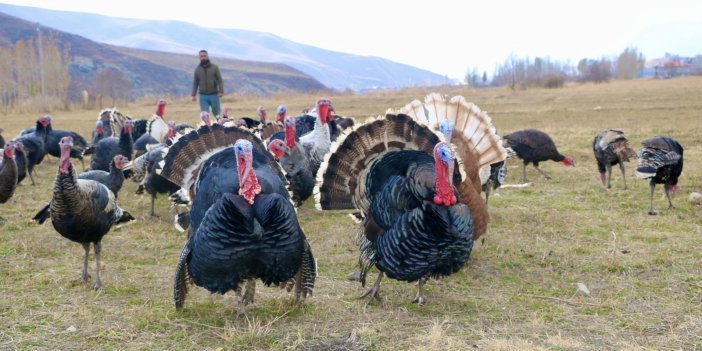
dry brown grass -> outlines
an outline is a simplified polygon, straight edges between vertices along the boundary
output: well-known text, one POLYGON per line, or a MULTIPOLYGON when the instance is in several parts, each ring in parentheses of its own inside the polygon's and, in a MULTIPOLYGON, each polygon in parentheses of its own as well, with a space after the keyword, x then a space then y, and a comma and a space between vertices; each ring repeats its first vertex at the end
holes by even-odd
MULTIPOLYGON (((319 275, 314 297, 298 307, 284 291, 260 287, 247 317, 237 317, 235 295, 212 295, 194 286, 182 312, 176 312, 172 303, 172 281, 176 261, 184 238, 172 228, 163 196, 156 202, 162 219, 148 218, 148 198, 134 195, 135 184, 127 183, 120 198, 122 206, 137 216, 139 221, 111 231, 103 241, 103 292, 78 283, 83 248, 58 236, 49 223, 39 227, 29 219, 49 197, 58 160, 50 158, 38 167, 38 186, 22 183, 11 202, 0 206, 0 213, 8 221, 0 229, 0 349, 41 350, 147 349, 152 350, 455 350, 700 350, 702 345, 702 211, 684 201, 690 191, 702 191, 702 77, 670 80, 648 80, 572 86, 554 90, 511 91, 502 89, 471 90, 443 87, 443 94, 460 94, 489 112, 501 134, 531 126, 549 132, 562 152, 577 159, 577 167, 568 169, 553 162, 541 166, 555 178, 547 182, 530 169, 531 188, 498 190, 490 202, 491 222, 484 242, 475 244, 471 261, 457 275, 428 282, 428 305, 412 305, 415 286, 385 279, 382 289, 384 304, 366 307, 355 298, 363 291, 358 284, 346 281, 346 274, 356 269, 357 253, 353 223, 342 213, 319 213, 308 202, 298 213, 319 262, 319 275), (596 133, 611 126, 624 129, 635 147, 646 137, 661 133, 677 138, 685 148, 685 165, 675 209, 666 211, 662 188, 656 189, 655 205, 662 212, 657 216, 647 216, 648 183, 633 178, 633 164, 627 165, 630 190, 623 191, 620 173, 615 172, 611 191, 600 186, 590 142, 596 133), (584 283, 592 293, 588 296, 577 293, 576 283, 584 283)), ((338 113, 359 118, 374 116, 425 95, 429 90, 417 89, 410 91, 330 96, 338 113)), ((259 104, 272 111, 282 102, 293 112, 312 105, 317 95, 228 96, 223 100, 235 116, 253 116, 259 104)), ((72 129, 88 137, 98 110, 53 114, 55 128, 72 129)), ((7 138, 32 125, 38 113, 0 115, 0 124, 7 138)), ((187 100, 171 100, 167 110, 168 119, 196 123, 198 106, 187 100)), ((144 118, 153 112, 156 100, 119 109, 133 117, 144 118)), ((522 172, 518 162, 509 162, 508 184, 518 182, 522 172)))

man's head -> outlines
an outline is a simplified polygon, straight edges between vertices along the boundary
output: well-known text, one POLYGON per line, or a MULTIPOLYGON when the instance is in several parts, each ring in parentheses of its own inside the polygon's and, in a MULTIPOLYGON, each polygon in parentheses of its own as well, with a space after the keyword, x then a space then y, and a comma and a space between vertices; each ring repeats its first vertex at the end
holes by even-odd
POLYGON ((205 49, 199 51, 199 56, 201 64, 202 65, 207 65, 209 62, 209 58, 208 53, 205 49))

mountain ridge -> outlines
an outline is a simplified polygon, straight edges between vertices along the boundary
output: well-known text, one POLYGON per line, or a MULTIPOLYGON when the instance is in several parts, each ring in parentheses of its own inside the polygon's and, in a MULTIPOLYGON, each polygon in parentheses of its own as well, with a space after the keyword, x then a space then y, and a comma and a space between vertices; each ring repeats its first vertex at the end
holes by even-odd
MULTIPOLYGON (((71 59, 69 66, 71 81, 69 87, 69 96, 72 101, 79 100, 81 90, 95 90, 96 78, 102 70, 113 68, 118 70, 128 78, 132 85, 130 98, 134 99, 140 96, 169 94, 179 96, 190 95, 193 71, 199 61, 195 55, 189 55, 121 47, 96 42, 85 38, 0 12, 0 47, 10 47, 20 40, 28 40, 36 37, 39 30, 44 35, 54 36, 62 50, 69 46, 71 59)), ((326 90, 325 86, 313 78, 287 65, 220 58, 212 61, 220 66, 225 84, 225 92, 268 93, 290 91, 317 91, 326 90)))
POLYGON ((309 75, 328 87, 337 90, 351 90, 355 91, 378 88, 399 88, 413 86, 438 85, 448 83, 447 77, 422 69, 374 56, 362 56, 318 48, 310 45, 300 44, 270 33, 239 29, 223 29, 202 27, 186 22, 170 20, 149 20, 112 17, 96 14, 42 9, 30 7, 0 4, 0 11, 20 18, 33 20, 54 28, 82 36, 95 41, 115 45, 143 49, 194 55, 201 49, 206 48, 213 58, 227 58, 254 61, 282 63, 309 75))

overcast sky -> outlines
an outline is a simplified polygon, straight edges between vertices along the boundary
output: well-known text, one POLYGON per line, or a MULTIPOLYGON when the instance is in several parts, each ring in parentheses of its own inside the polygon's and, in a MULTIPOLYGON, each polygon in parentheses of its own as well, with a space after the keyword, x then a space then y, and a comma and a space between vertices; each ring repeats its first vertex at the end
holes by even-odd
POLYGON ((636 47, 649 59, 663 56, 666 52, 687 56, 702 54, 702 1, 683 0, 667 2, 646 0, 638 1, 597 0, 579 1, 460 1, 435 0, 425 1, 365 0, 219 1, 99 0, 0 0, 4 3, 58 10, 95 13, 116 17, 186 21, 203 27, 245 29, 272 33, 293 41, 325 49, 361 55, 372 55, 411 65, 454 78, 463 78, 467 70, 475 68, 492 74, 496 65, 503 63, 512 53, 519 58, 549 57, 554 60, 576 64, 579 59, 618 55, 627 47, 636 47))

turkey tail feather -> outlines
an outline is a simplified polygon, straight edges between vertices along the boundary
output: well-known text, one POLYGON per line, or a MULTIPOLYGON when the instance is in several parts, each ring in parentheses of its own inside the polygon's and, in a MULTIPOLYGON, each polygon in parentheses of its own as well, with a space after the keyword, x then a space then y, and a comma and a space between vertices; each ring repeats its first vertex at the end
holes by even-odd
POLYGON ((405 114, 395 115, 390 114, 354 128, 351 132, 346 132, 340 136, 327 154, 317 174, 317 185, 314 192, 317 208, 326 210, 343 209, 361 209, 364 213, 368 210, 369 202, 365 187, 365 179, 373 162, 379 159, 388 152, 404 150, 421 150, 433 155, 433 149, 436 144, 441 141, 441 137, 426 126, 417 123, 405 114))
POLYGON ((190 254, 190 242, 188 239, 182 250, 176 269, 174 288, 174 302, 176 309, 182 309, 188 290, 188 285, 190 281, 190 277, 188 271, 188 265, 187 261, 190 254))
POLYGON ((317 273, 317 265, 312 252, 309 242, 305 239, 304 245, 304 249, 300 271, 300 276, 297 284, 299 284, 296 290, 296 298, 302 297, 303 298, 312 297, 317 273))
POLYGON ((50 219, 50 203, 48 203, 38 211, 32 219, 38 223, 39 224, 43 224, 49 217, 50 219))
MULTIPOLYGON (((188 190, 194 183, 201 165, 212 155, 234 145, 237 140, 242 139, 250 141, 261 154, 268 156, 265 146, 259 138, 249 131, 235 127, 224 127, 218 124, 210 126, 204 126, 181 137, 169 148, 164 149, 165 153, 164 158, 160 163, 160 175, 188 190)), ((268 157, 272 169, 279 170, 279 166, 272 157, 268 157)))

